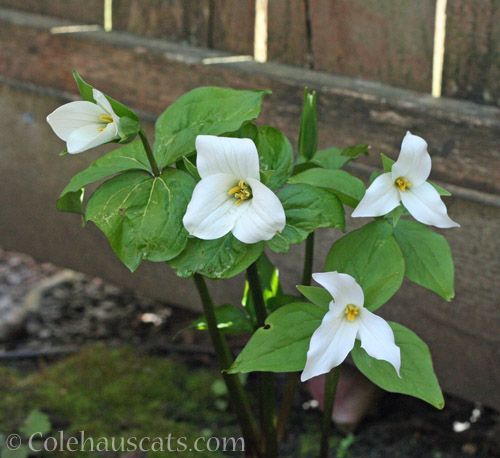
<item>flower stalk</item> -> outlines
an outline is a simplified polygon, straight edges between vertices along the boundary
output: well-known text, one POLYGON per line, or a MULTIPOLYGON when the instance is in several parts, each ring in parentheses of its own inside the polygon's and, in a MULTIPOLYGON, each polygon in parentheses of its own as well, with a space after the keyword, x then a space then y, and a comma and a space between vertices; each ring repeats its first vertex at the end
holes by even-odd
MULTIPOLYGON (((264 445, 264 449, 266 458, 273 458, 278 457, 278 443, 276 425, 275 398, 274 389, 274 375, 270 372, 260 372, 260 406, 261 426, 263 431, 264 445)), ((260 278, 258 273, 257 264, 254 263, 247 268, 247 276, 250 289, 254 303, 258 326, 261 327, 265 325, 265 320, 267 317, 267 312, 263 296, 260 278)))
POLYGON ((324 400, 322 423, 322 432, 320 450, 320 458, 328 458, 329 441, 330 431, 336 393, 340 371, 340 366, 335 366, 325 377, 324 400))
POLYGON ((139 136, 141 140, 143 145, 149 162, 154 176, 158 178, 161 174, 161 173, 155 159, 151 148, 148 140, 142 128, 140 128, 139 132, 139 136))
POLYGON ((250 455, 253 453, 259 453, 258 449, 257 430, 255 422, 247 396, 237 375, 224 372, 233 364, 233 359, 229 347, 225 338, 218 328, 214 308, 213 302, 204 279, 200 274, 194 274, 194 280, 200 296, 210 336, 215 349, 220 368, 234 408, 236 412, 243 434, 247 451, 250 455))

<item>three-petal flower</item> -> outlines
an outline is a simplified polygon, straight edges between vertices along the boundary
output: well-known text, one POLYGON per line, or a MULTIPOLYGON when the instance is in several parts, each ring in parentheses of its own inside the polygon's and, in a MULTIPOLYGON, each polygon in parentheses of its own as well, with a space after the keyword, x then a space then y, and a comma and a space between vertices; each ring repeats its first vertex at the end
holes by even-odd
POLYGON ((440 228, 459 227, 459 225, 448 216, 446 207, 436 189, 426 181, 431 171, 431 158, 427 150, 427 143, 422 138, 407 132, 402 144, 399 158, 393 165, 391 172, 385 173, 375 179, 352 214, 353 217, 373 217, 385 215, 398 206, 401 201, 415 219, 422 223, 436 226, 440 228))
POLYGON ((334 300, 329 303, 329 310, 325 315, 321 324, 312 335, 308 352, 306 364, 300 380, 305 381, 313 377, 326 373, 343 362, 354 346, 356 338, 361 341, 361 346, 371 357, 389 362, 399 374, 401 364, 400 349, 395 343, 394 333, 388 323, 382 318, 374 314, 364 307, 364 294, 362 289, 352 276, 347 274, 335 272, 313 273, 313 279, 330 292, 334 300))
POLYGON ((47 121, 57 136, 67 143, 67 151, 72 154, 76 154, 119 138, 118 128, 119 118, 114 111, 111 105, 104 95, 104 94, 93 88, 93 96, 96 102, 94 103, 87 101, 76 101, 63 105, 47 116, 47 121))
POLYGON ((220 238, 231 231, 238 240, 248 244, 270 239, 285 227, 286 219, 283 207, 277 196, 260 181, 259 160, 257 149, 253 141, 249 139, 230 138, 205 135, 200 135, 196 138, 197 166, 201 181, 197 183, 183 220, 185 228, 193 235, 201 239, 210 240, 220 238))

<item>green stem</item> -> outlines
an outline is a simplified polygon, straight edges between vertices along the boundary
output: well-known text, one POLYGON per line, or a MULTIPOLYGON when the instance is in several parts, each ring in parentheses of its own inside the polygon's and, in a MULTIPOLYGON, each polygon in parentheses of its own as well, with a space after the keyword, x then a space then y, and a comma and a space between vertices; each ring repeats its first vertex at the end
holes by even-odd
POLYGON ((209 332, 228 391, 239 421, 244 438, 247 451, 250 454, 255 453, 259 454, 258 447, 257 430, 255 422, 248 399, 239 378, 236 374, 229 374, 225 371, 233 364, 233 358, 226 340, 224 336, 220 331, 217 324, 213 302, 204 279, 200 274, 194 274, 194 280, 200 296, 209 332))
MULTIPOLYGON (((260 372, 260 406, 261 426, 263 431, 265 454, 265 458, 274 458, 278 457, 278 444, 276 426, 276 421, 274 385, 274 375, 270 372, 260 372)), ((247 270, 247 277, 255 308, 258 326, 261 327, 265 325, 265 320, 267 316, 267 312, 262 292, 261 283, 256 263, 253 263, 247 270)))
POLYGON ((324 400, 322 423, 322 432, 320 454, 320 458, 328 458, 329 440, 330 430, 337 386, 340 373, 340 365, 331 370, 325 377, 324 400))
POLYGON ((148 158, 148 160, 152 169, 153 173, 155 177, 159 177, 161 174, 155 159, 148 140, 142 128, 140 128, 139 132, 139 136, 142 142, 148 158))
MULTIPOLYGON (((280 441, 283 436, 291 410, 298 382, 300 378, 300 372, 289 373, 287 380, 284 397, 282 401, 277 426, 278 441, 280 441)), ((304 262, 302 281, 302 285, 310 286, 312 278, 313 263, 314 255, 314 231, 308 235, 306 240, 304 262)))
POLYGON ((312 277, 313 264, 314 252, 314 232, 311 232, 308 236, 306 240, 305 252, 302 282, 301 284, 305 286, 310 286, 312 277))

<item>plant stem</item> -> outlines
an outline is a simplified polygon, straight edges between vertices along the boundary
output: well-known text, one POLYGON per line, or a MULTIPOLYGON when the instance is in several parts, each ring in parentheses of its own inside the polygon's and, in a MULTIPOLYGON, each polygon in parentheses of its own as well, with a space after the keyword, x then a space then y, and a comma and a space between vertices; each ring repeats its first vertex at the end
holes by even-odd
MULTIPOLYGON (((284 397, 282 402, 277 424, 277 429, 278 441, 280 441, 284 433, 295 395, 297 384, 300 378, 300 372, 289 373, 287 380, 284 397)), ((312 274, 314 254, 314 231, 308 235, 306 240, 304 262, 302 281, 302 285, 310 286, 312 278, 312 274)))
POLYGON ((226 340, 224 336, 217 326, 217 322, 213 302, 204 279, 200 274, 194 274, 194 280, 200 296, 209 332, 218 360, 232 403, 237 415, 245 441, 245 445, 248 453, 255 453, 259 454, 257 435, 257 430, 255 422, 248 399, 239 378, 236 374, 229 374, 225 371, 233 364, 233 358, 226 340))
POLYGON ((330 430, 337 386, 340 373, 340 365, 332 369, 325 377, 324 400, 322 423, 322 432, 320 454, 320 458, 328 458, 329 440, 330 430))
POLYGON ((155 177, 159 177, 161 174, 155 159, 148 140, 142 128, 140 128, 139 132, 139 136, 142 142, 148 158, 148 160, 152 169, 153 173, 155 177))
MULTIPOLYGON (((273 458, 278 457, 278 444, 276 426, 276 420, 274 386, 274 375, 270 372, 260 372, 260 404, 261 426, 263 432, 266 458, 273 458)), ((256 263, 253 263, 247 270, 247 277, 255 308, 258 326, 261 327, 265 325, 265 320, 267 316, 267 312, 262 292, 261 283, 256 263)))
POLYGON ((305 252, 302 282, 301 284, 305 286, 310 286, 312 277, 313 264, 314 252, 314 232, 311 232, 308 236, 306 240, 305 252))
POLYGON ((284 434, 292 406, 295 395, 297 384, 300 378, 300 372, 294 372, 289 374, 287 379, 284 396, 282 401, 277 423, 277 428, 278 442, 281 441, 284 434))

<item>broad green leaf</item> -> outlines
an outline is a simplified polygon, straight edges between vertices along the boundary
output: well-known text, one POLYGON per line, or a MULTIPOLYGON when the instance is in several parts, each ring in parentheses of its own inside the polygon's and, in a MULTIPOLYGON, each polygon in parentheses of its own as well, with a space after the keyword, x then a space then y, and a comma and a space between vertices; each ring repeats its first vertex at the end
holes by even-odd
MULTIPOLYGON (((265 253, 262 253, 257 261, 257 270, 260 278, 263 298, 267 308, 268 301, 274 297, 283 293, 279 280, 279 270, 274 266, 265 253)), ((256 323, 256 317, 253 299, 247 278, 245 282, 244 294, 241 302, 256 323)))
POLYGON ((188 234, 181 222, 191 197, 195 184, 194 179, 186 173, 172 168, 166 168, 159 177, 155 177, 144 171, 127 171, 103 183, 90 198, 87 207, 87 220, 92 221, 104 232, 117 256, 133 273, 143 259, 154 261, 165 261, 178 255, 186 246, 188 234))
POLYGON ((406 264, 405 274, 407 278, 416 283, 435 292, 448 301, 454 297, 454 266, 451 251, 445 237, 432 231, 426 226, 418 222, 401 220, 394 230, 394 236, 402 252, 406 264))
POLYGON ((385 361, 370 357, 357 341, 351 354, 358 369, 368 378, 386 391, 410 395, 421 399, 441 410, 444 406, 444 399, 437 379, 433 369, 431 355, 427 345, 414 333, 400 324, 388 322, 393 330, 396 344, 401 349, 401 362, 400 379, 392 365, 385 361))
POLYGON ((257 137, 259 133, 256 125, 249 121, 247 121, 237 130, 232 132, 228 132, 220 136, 226 137, 239 138, 248 138, 256 142, 257 137))
POLYGON ((256 331, 228 371, 230 373, 245 373, 255 371, 288 372, 302 371, 305 366, 307 353, 311 336, 319 326, 325 314, 325 310, 312 304, 306 303, 293 303, 280 308, 266 319, 266 325, 256 331))
POLYGON ((327 227, 338 228, 343 230, 345 226, 345 212, 338 198, 334 195, 323 189, 305 184, 296 184, 284 188, 277 193, 278 196, 283 205, 286 216, 286 225, 283 231, 275 235, 272 239, 267 242, 268 246, 274 251, 279 252, 287 252, 292 244, 299 244, 312 232, 319 227, 327 227))
POLYGON ((129 170, 143 170, 151 173, 149 163, 141 141, 138 140, 125 146, 116 149, 100 158, 85 170, 75 175, 64 189, 58 199, 57 204, 57 208, 61 211, 71 212, 84 215, 82 205, 84 193, 84 187, 90 184, 116 174, 129 170))
POLYGON ((288 304, 294 303, 300 301, 301 301, 301 297, 291 295, 287 294, 282 294, 269 298, 266 303, 266 307, 269 313, 271 313, 284 306, 288 304))
POLYGON ((196 238, 190 238, 186 247, 182 253, 176 257, 167 262, 174 269, 179 277, 186 278, 192 277, 195 272, 213 279, 222 278, 228 278, 236 275, 244 270, 257 259, 262 252, 264 245, 262 241, 255 244, 246 244, 237 240, 231 233, 223 237, 215 240, 203 240, 196 238))
POLYGON ((300 121, 298 143, 298 152, 301 157, 309 161, 314 155, 317 149, 318 139, 317 102, 317 96, 316 91, 310 92, 308 88, 305 88, 303 106, 300 121))
POLYGON ((342 170, 335 170, 319 168, 312 168, 289 178, 289 183, 303 183, 318 187, 327 189, 337 195, 344 204, 355 208, 362 198, 365 192, 365 187, 361 180, 351 175, 347 172, 342 170))
POLYGON ((244 122, 256 119, 260 113, 263 96, 270 91, 253 91, 237 90, 215 87, 202 87, 193 90, 183 95, 169 107, 165 111, 158 119, 156 123, 155 146, 155 156, 160 167, 172 164, 184 156, 188 156, 195 148, 195 140, 197 135, 219 135, 238 130, 244 122))
MULTIPOLYGON (((254 328, 252 323, 245 311, 230 304, 228 304, 214 307, 215 314, 217 321, 217 327, 224 333, 230 334, 249 333, 253 332, 254 328)), ((183 330, 191 329, 204 330, 208 330, 208 327, 205 316, 202 316, 195 320, 183 330)))
POLYGON ((267 185, 270 189, 277 189, 286 183, 292 172, 294 159, 292 146, 286 137, 278 130, 272 127, 264 126, 259 128, 258 134, 255 141, 259 156, 260 169, 265 172, 270 171, 275 171, 271 176, 267 185))
POLYGON ((359 283, 363 290, 365 298, 365 307, 372 311, 384 304, 399 288, 404 277, 405 265, 401 251, 393 236, 391 225, 386 221, 381 219, 368 224, 361 228, 348 234, 334 243, 327 257, 325 265, 325 271, 336 271, 349 274, 359 283))
POLYGON ((332 297, 330 293, 325 289, 321 287, 314 287, 310 286, 298 285, 297 288, 301 294, 314 304, 328 311, 330 302, 332 301, 332 297))
POLYGON ((42 436, 47 433, 51 431, 52 427, 48 416, 44 413, 37 409, 33 409, 29 414, 22 425, 19 430, 21 433, 27 437, 29 437, 36 433, 40 433, 42 436))
POLYGON ((353 159, 347 156, 342 155, 342 149, 334 147, 318 151, 317 151, 313 158, 312 157, 311 163, 327 169, 338 169, 353 159))

